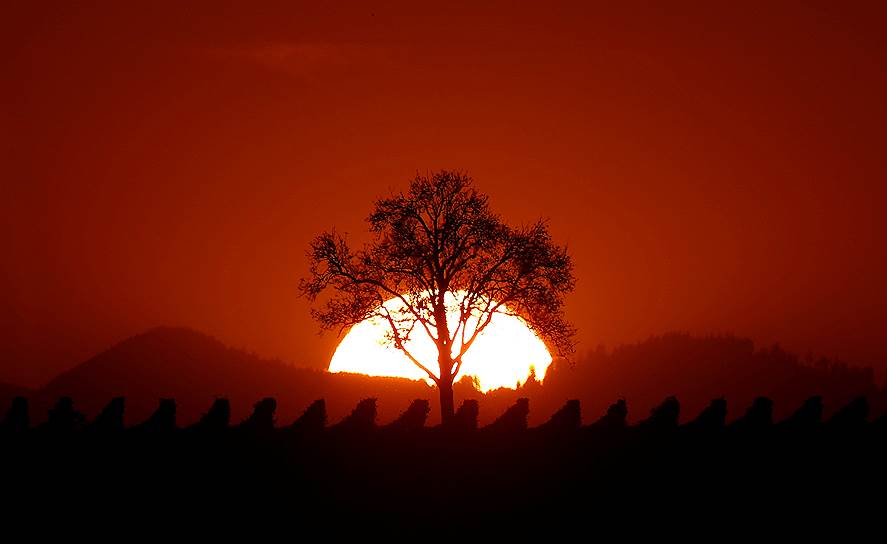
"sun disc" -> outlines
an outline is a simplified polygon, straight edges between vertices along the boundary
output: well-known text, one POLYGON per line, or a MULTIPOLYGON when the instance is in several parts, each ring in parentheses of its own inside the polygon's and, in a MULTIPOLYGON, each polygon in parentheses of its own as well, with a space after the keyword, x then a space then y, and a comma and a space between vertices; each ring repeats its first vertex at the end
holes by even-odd
MULTIPOLYGON (((465 375, 473 377, 481 390, 485 392, 501 387, 513 388, 526 381, 533 369, 540 380, 553 360, 545 345, 527 326, 519 317, 497 313, 465 354, 462 367, 456 380, 465 375)), ((392 345, 386 336, 391 327, 383 318, 371 318, 352 327, 339 344, 330 362, 329 371, 356 373, 374 376, 401 377, 411 379, 422 379, 431 384, 432 380, 401 351, 392 345)), ((405 346, 414 357, 436 374, 438 370, 436 346, 423 330, 415 330, 405 346)), ((395 310, 404 307, 397 299, 391 299, 384 304, 388 309, 395 310)), ((447 314, 452 330, 459 316, 455 309, 447 314)))

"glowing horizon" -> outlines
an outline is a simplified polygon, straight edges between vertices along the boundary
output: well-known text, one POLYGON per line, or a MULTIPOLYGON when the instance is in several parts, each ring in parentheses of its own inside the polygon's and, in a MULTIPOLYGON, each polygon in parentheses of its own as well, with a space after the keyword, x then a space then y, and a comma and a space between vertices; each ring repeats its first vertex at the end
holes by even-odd
MULTIPOLYGON (((553 359, 543 341, 530 330, 521 318, 497 313, 463 357, 463 364, 455 381, 466 375, 474 378, 480 390, 486 392, 502 387, 513 388, 526 382, 533 369, 538 379, 542 379, 553 359)), ((401 351, 385 338, 391 327, 383 318, 375 317, 354 325, 343 338, 331 359, 328 371, 336 373, 340 372, 357 373, 372 376, 399 377, 424 380, 433 386, 433 381, 401 351)), ((405 345, 412 355, 437 375, 437 349, 432 339, 422 330, 417 330, 405 345)), ((452 329, 459 318, 455 305, 449 303, 448 319, 452 329)), ((385 307, 393 312, 404 307, 397 298, 385 301, 385 307)), ((454 300, 453 296, 448 294, 448 299, 454 300)))

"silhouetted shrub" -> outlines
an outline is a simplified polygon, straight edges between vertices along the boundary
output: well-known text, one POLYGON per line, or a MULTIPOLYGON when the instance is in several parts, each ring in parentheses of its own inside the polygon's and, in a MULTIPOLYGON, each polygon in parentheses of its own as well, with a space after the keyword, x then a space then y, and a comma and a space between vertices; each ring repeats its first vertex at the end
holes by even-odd
POLYGON ((769 428, 773 422, 772 411, 773 413, 773 404, 772 400, 766 397, 757 397, 742 417, 739 418, 730 425, 731 429, 739 431, 759 431, 769 428))
POLYGON ((277 407, 277 402, 275 398, 271 397, 266 397, 255 404, 252 414, 238 426, 239 429, 252 432, 268 432, 274 429, 275 423, 275 414, 277 407))
POLYGON ((525 398, 519 398, 514 404, 505 411, 502 415, 489 425, 483 428, 486 432, 519 432, 527 429, 527 420, 529 413, 529 399, 525 398))
POLYGON ((619 431, 625 429, 627 425, 627 417, 628 413, 627 404, 625 399, 618 399, 615 403, 611 404, 604 415, 594 422, 585 427, 586 430, 594 432, 610 432, 619 431))
POLYGON ((12 401, 9 409, 4 419, 0 424, 0 431, 8 433, 20 433, 28 430, 30 424, 29 415, 29 406, 28 399, 21 396, 16 396, 12 401))
POLYGON ((49 409, 47 421, 40 428, 41 430, 53 433, 63 433, 75 431, 83 427, 86 422, 85 416, 74 408, 73 400, 66 396, 59 398, 53 409, 49 409))
POLYGON ((685 425, 688 430, 699 431, 710 431, 724 428, 727 414, 727 404, 726 399, 722 398, 713 399, 710 403, 696 418, 685 425))
POLYGON ((415 399, 409 406, 395 421, 385 427, 389 429, 404 431, 417 430, 423 428, 430 412, 430 404, 428 400, 420 399, 415 399))
POLYGON ((160 400, 157 408, 153 414, 144 422, 132 428, 133 431, 141 433, 168 433, 176 430, 176 400, 165 398, 160 400))
POLYGON ((208 411, 198 421, 188 428, 200 432, 220 432, 228 428, 230 424, 231 413, 230 402, 228 398, 216 398, 208 411))
POLYGON ((479 402, 474 399, 465 399, 455 413, 452 423, 449 427, 453 430, 462 431, 472 431, 478 429, 479 402))
POLYGON ((287 430, 302 433, 315 433, 323 431, 327 422, 327 415, 325 399, 318 399, 313 402, 303 413, 300 417, 295 420, 291 425, 287 427, 287 430))
POLYGON ((793 431, 803 431, 810 430, 818 426, 822 420, 823 409, 822 398, 819 396, 813 396, 808 399, 790 416, 778 424, 783 429, 793 431))
POLYGON ((669 396, 658 406, 652 409, 649 417, 638 423, 637 427, 642 430, 651 430, 655 431, 668 430, 677 427, 680 414, 680 404, 677 398, 673 396, 669 396))
POLYGON ((856 430, 864 427, 867 422, 870 410, 868 401, 863 395, 854 399, 834 413, 828 422, 829 427, 833 429, 848 430, 856 430))
POLYGON ((581 425, 581 406, 579 400, 573 399, 567 401, 564 406, 554 413, 548 421, 535 429, 553 432, 565 432, 577 430, 581 425))
POLYGON ((373 398, 368 398, 360 401, 356 406, 350 415, 345 418, 339 423, 330 428, 339 431, 368 431, 374 429, 376 425, 377 409, 377 399, 373 398))
POLYGON ((125 401, 124 397, 115 397, 106 405, 89 427, 92 431, 107 434, 111 434, 123 432, 124 428, 124 421, 125 401))

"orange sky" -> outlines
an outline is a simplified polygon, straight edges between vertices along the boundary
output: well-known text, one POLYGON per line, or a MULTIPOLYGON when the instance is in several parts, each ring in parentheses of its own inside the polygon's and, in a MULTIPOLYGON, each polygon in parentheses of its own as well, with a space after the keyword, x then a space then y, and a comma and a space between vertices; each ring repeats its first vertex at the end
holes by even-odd
POLYGON ((0 177, 0 380, 35 386, 120 339, 158 324, 187 325, 215 335, 229 344, 306 365, 325 366, 337 339, 317 336, 305 301, 296 297, 309 237, 328 227, 359 233, 374 198, 404 185, 417 170, 468 169, 504 217, 515 222, 550 216, 553 233, 573 252, 579 280, 569 308, 585 348, 631 341, 671 329, 702 333, 731 332, 798 351, 839 357, 887 371, 887 253, 885 249, 887 45, 885 9, 822 3, 751 2, 713 9, 710 2, 627 4, 623 7, 543 5, 518 10, 511 1, 484 9, 419 7, 416 3, 319 7, 321 2, 247 8, 248 3, 159 3, 86 7, 65 2, 5 8, 0 27, 0 149, 4 171, 0 177))

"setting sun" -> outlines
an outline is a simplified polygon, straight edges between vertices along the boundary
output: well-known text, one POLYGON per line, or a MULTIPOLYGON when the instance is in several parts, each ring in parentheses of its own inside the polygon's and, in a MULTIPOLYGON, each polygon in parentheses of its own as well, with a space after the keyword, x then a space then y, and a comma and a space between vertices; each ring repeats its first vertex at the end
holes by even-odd
MULTIPOLYGON (((519 383, 524 383, 534 368, 538 378, 542 378, 552 359, 545 345, 526 325, 520 318, 504 314, 496 314, 465 355, 463 365, 456 380, 465 375, 475 378, 480 390, 485 392, 501 387, 513 388, 519 383)), ((381 318, 371 318, 352 327, 339 344, 329 366, 329 372, 359 373, 374 376, 402 377, 412 379, 424 379, 430 383, 429 377, 386 339, 390 326, 381 318)), ((437 349, 431 339, 425 333, 417 334, 409 340, 406 346, 413 355, 431 369, 436 369, 437 349)), ((385 306, 393 310, 402 306, 395 298, 386 302, 385 306)), ((458 311, 453 307, 448 314, 448 321, 455 322, 458 318, 458 311)))

